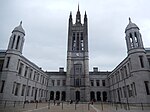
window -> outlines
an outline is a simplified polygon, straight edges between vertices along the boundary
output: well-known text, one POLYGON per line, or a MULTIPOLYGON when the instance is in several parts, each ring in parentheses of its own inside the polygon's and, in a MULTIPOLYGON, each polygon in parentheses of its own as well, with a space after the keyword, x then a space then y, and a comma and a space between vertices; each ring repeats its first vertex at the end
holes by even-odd
POLYGON ((22 89, 21 96, 24 96, 26 85, 22 85, 22 89))
POLYGON ((96 85, 99 86, 100 86, 99 80, 96 80, 96 85))
POLYGON ((29 77, 31 80, 33 71, 31 68, 30 70, 29 77))
POLYGON ((132 34, 130 32, 129 36, 130 34, 130 43, 132 49, 134 47, 133 42, 132 34))
POLYGON ((144 56, 139 56, 141 67, 144 68, 143 57, 144 56))
POLYGON ((139 46, 137 37, 137 33, 135 32, 134 31, 135 41, 136 47, 138 47, 139 46))
POLYGON ((76 48, 77 46, 77 51, 79 51, 79 33, 77 33, 77 45, 76 48))
POLYGON ((66 84, 66 80, 63 80, 62 85, 65 86, 66 84))
POLYGON ((52 86, 55 86, 55 80, 52 80, 52 86))
POLYGON ((27 89, 27 94, 25 95, 29 96, 30 94, 30 88, 32 87, 28 86, 27 89))
POLYGON ((148 58, 149 66, 150 68, 150 58, 148 58))
POLYGON ((150 95, 150 89, 149 91, 150 86, 148 81, 144 81, 145 85, 145 87, 147 95, 150 95))
POLYGON ((38 72, 37 77, 37 81, 39 81, 39 76, 40 74, 38 72))
POLYGON ((3 93, 4 90, 5 80, 2 80, 1 84, 2 82, 1 86, 0 93, 3 93))
POLYGON ((72 45, 72 49, 74 52, 76 45, 75 33, 73 33, 72 45))
POLYGON ((57 86, 60 86, 60 80, 57 80, 57 86))
POLYGON ((6 69, 7 68, 8 68, 10 60, 10 57, 7 57, 6 69))
POLYGON ((15 92, 15 94, 13 95, 18 96, 20 85, 18 82, 16 85, 15 92))
POLYGON ((83 32, 81 32, 81 49, 83 52, 84 48, 84 43, 83 36, 83 32))
POLYGON ((21 75, 22 74, 23 64, 21 62, 20 65, 18 75, 21 75))
POLYGON ((19 42, 20 40, 20 36, 18 36, 16 45, 16 49, 18 49, 19 42))
POLYGON ((124 66, 124 70, 126 77, 128 77, 127 68, 128 67, 124 66))
POLYGON ((31 97, 32 95, 33 97, 34 91, 34 89, 36 88, 32 87, 31 97))
POLYGON ((0 60, 0 73, 2 71, 3 67, 4 60, 0 60))
POLYGON ((125 99, 127 96, 126 91, 126 87, 124 85, 123 90, 125 99))
POLYGON ((91 80, 91 86, 94 86, 94 82, 95 81, 91 80))
POLYGON ((11 49, 13 48, 16 36, 16 35, 13 36, 13 40, 12 44, 11 49))
POLYGON ((33 80, 37 79, 36 78, 36 70, 34 73, 33 80))
POLYGON ((102 80, 102 86, 103 86, 107 85, 105 84, 105 80, 102 80))
POLYGON ((15 90, 16 84, 16 82, 13 83, 12 93, 13 95, 15 90))
POLYGON ((27 76, 28 68, 26 65, 24 76, 25 78, 27 76))
POLYGON ((80 86, 80 79, 78 78, 76 79, 75 80, 75 86, 78 86, 76 87, 80 86))
POLYGON ((80 64, 76 64, 74 65, 75 69, 74 67, 75 71, 75 73, 73 74, 77 75, 81 75, 82 73, 82 65, 80 64))
POLYGON ((135 96, 137 95, 135 83, 133 81, 133 84, 135 96))

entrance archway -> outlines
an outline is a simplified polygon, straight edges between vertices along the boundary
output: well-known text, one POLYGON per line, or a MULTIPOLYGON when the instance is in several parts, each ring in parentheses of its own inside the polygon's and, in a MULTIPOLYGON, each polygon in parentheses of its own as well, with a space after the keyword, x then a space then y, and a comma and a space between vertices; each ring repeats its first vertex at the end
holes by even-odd
POLYGON ((101 92, 97 92, 96 95, 97 93, 97 101, 101 101, 101 92))
POLYGON ((92 90, 90 93, 90 100, 95 100, 95 94, 92 90))
POLYGON ((107 99, 107 92, 105 90, 103 93, 103 101, 106 101, 107 99))
POLYGON ((78 91, 76 91, 76 100, 79 101, 80 99, 80 92, 78 91))
POLYGON ((51 91, 50 94, 50 100, 54 100, 54 91, 51 91))
POLYGON ((60 92, 58 90, 56 93, 56 100, 59 100, 60 98, 60 92))

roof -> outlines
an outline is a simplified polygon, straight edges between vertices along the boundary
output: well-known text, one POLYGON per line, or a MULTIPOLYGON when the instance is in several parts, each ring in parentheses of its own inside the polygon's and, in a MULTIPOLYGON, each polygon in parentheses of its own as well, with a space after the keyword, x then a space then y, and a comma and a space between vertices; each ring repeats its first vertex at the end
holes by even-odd
POLYGON ((11 32, 13 32, 17 31, 18 33, 18 31, 24 34, 25 36, 25 32, 23 28, 22 27, 22 21, 21 21, 19 26, 15 27, 13 31, 11 32))
POLYGON ((126 28, 125 31, 125 32, 130 29, 133 28, 138 28, 139 30, 139 28, 134 22, 133 24, 130 17, 129 19, 129 23, 126 28))

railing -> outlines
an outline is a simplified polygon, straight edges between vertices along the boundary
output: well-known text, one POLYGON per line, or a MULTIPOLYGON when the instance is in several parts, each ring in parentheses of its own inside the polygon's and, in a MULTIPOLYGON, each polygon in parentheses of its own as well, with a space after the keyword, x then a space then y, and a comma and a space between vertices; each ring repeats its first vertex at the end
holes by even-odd
POLYGON ((32 103, 20 101, 1 100, 0 101, 0 112, 7 112, 14 110, 17 112, 16 110, 19 110, 19 112, 29 110, 40 109, 38 108, 48 109, 52 110, 57 109, 63 110, 68 109, 72 109, 71 112, 74 112, 74 110, 78 110, 83 108, 86 111, 92 110, 92 109, 96 108, 101 111, 105 111, 105 110, 109 112, 109 111, 111 112, 111 110, 119 111, 120 110, 139 110, 143 111, 144 110, 149 110, 150 112, 150 103, 121 103, 105 102, 78 102, 66 101, 68 102, 60 101, 51 101, 53 100, 46 102, 40 102, 36 101, 32 103))

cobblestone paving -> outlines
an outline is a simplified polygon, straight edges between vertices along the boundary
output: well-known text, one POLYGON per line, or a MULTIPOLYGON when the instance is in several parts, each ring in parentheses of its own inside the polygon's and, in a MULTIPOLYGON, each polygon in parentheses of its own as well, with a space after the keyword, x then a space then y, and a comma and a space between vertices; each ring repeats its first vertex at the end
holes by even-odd
POLYGON ((29 103, 31 104, 26 104, 24 109, 22 104, 18 105, 15 105, 15 108, 14 105, 6 105, 6 107, 3 106, 5 105, 0 105, 0 112, 150 112, 150 106, 148 106, 143 108, 140 106, 130 106, 128 109, 126 106, 122 105, 118 105, 104 104, 99 104, 101 103, 97 104, 89 105, 86 103, 82 103, 75 105, 76 104, 71 104, 63 103, 63 106, 61 102, 60 105, 55 105, 52 103, 51 102, 49 106, 48 103, 38 103, 36 106, 36 103, 29 103))
POLYGON ((1 106, 0 108, 0 112, 96 112, 92 107, 91 108, 89 104, 89 108, 88 109, 88 104, 76 104, 78 105, 73 104, 69 104, 65 103, 62 105, 62 103, 59 105, 55 105, 51 103, 49 107, 48 103, 40 103, 37 105, 37 109, 36 107, 36 103, 32 103, 34 104, 26 104, 24 109, 23 106, 23 105, 18 106, 14 107, 12 106, 14 105, 10 106, 6 106, 4 109, 4 106, 1 106))

